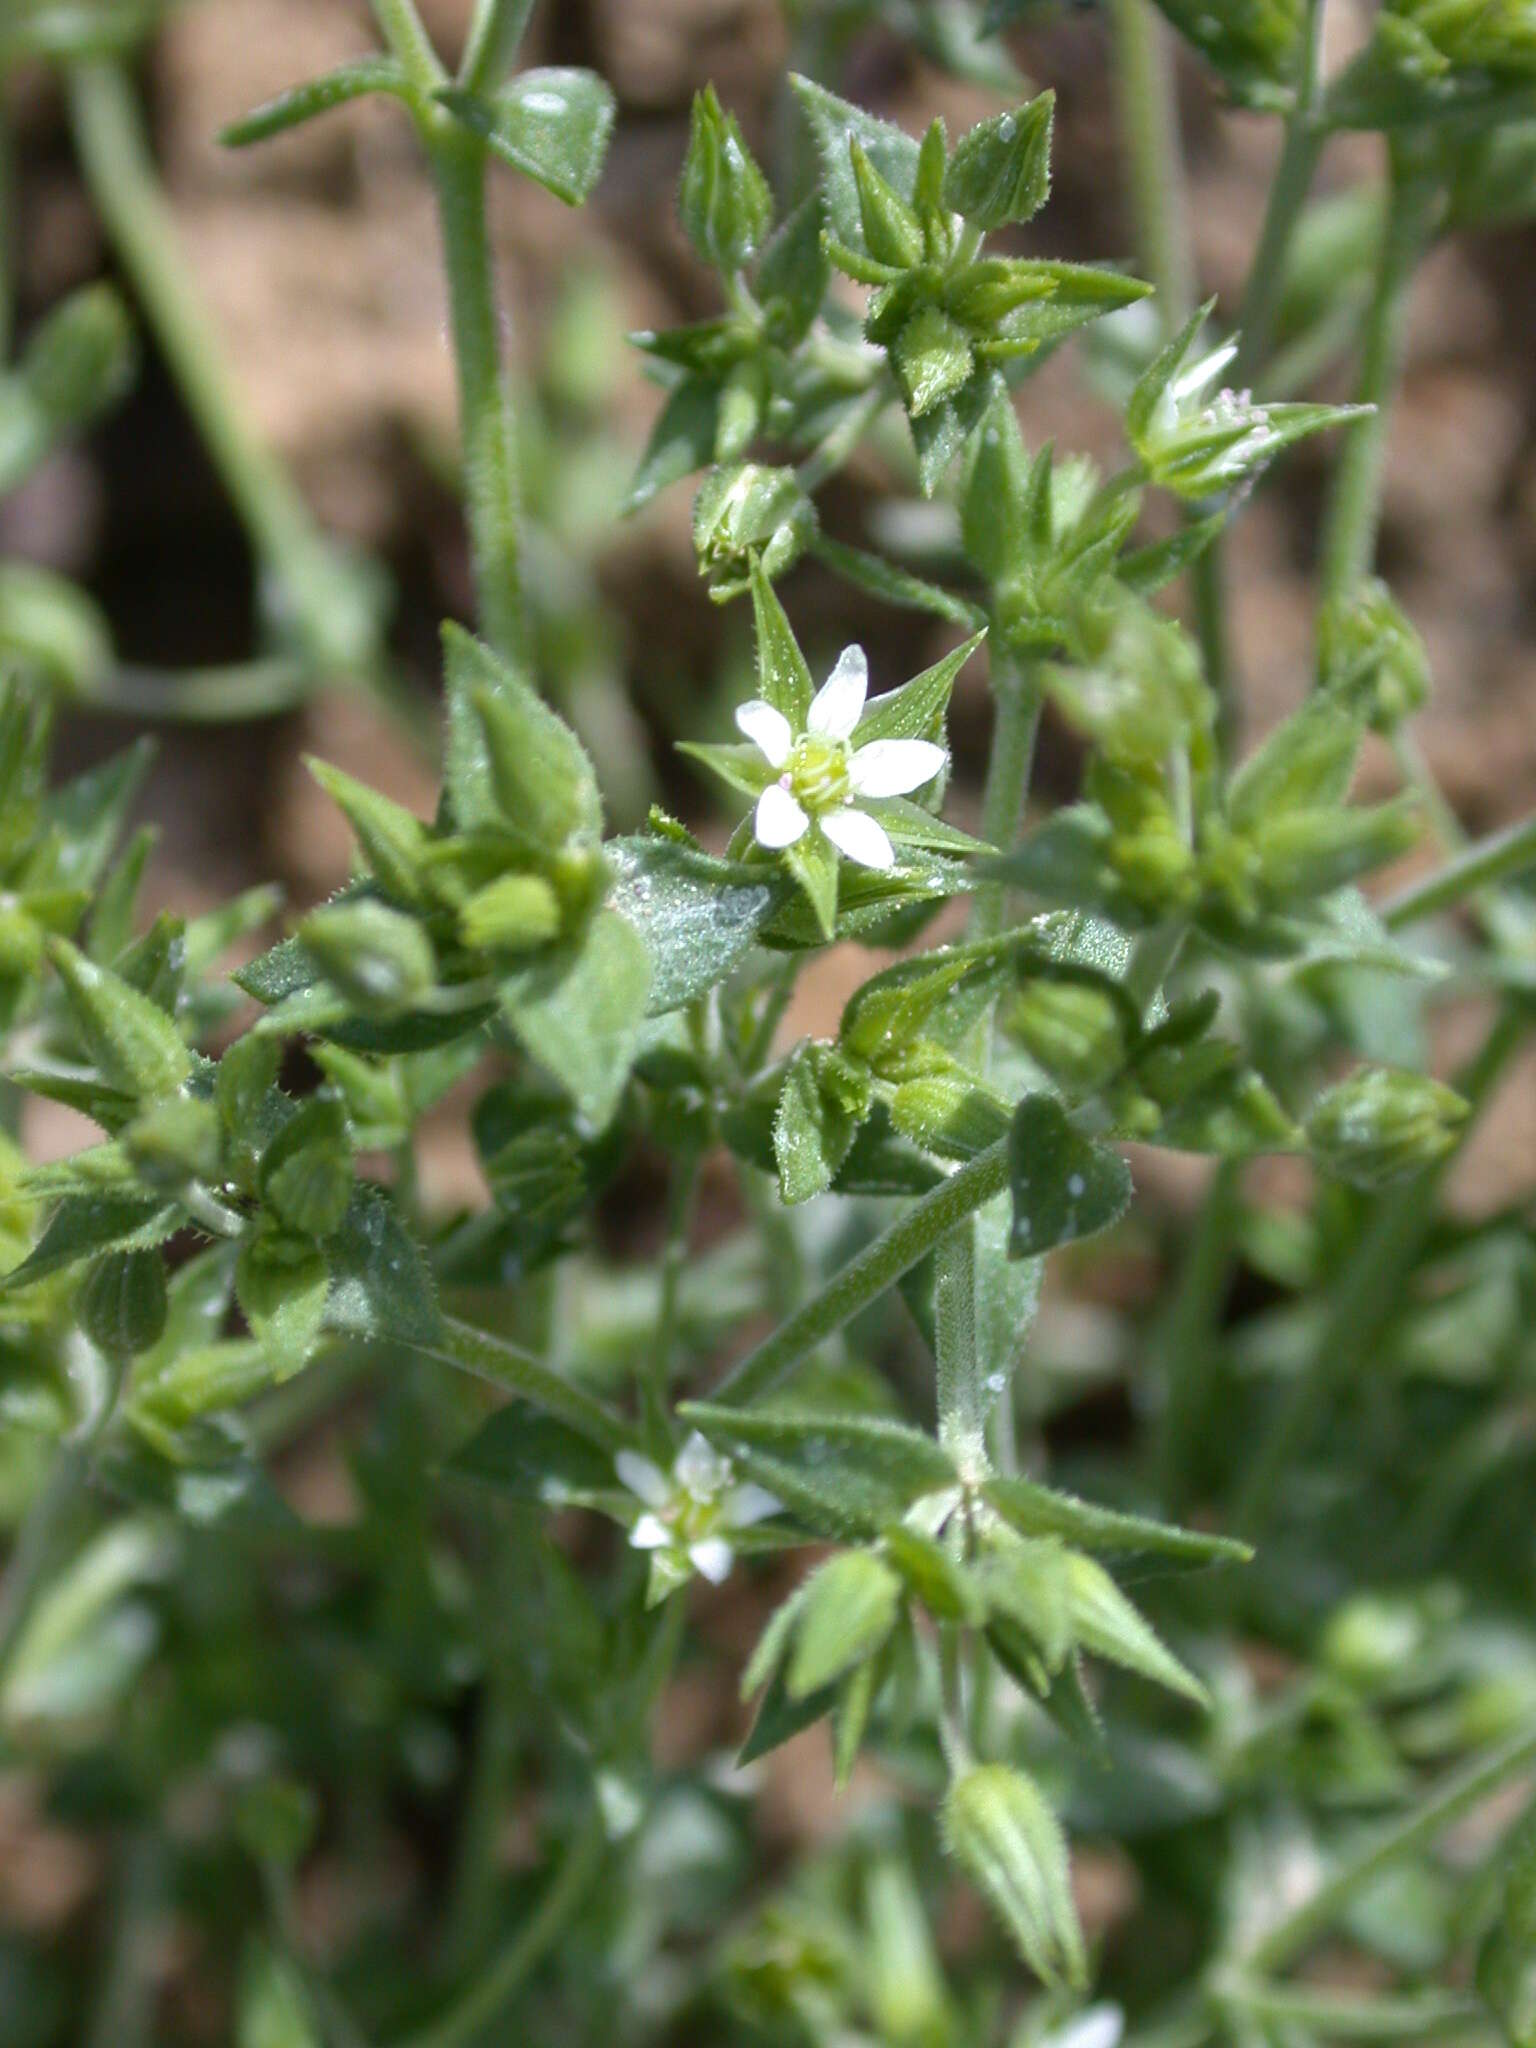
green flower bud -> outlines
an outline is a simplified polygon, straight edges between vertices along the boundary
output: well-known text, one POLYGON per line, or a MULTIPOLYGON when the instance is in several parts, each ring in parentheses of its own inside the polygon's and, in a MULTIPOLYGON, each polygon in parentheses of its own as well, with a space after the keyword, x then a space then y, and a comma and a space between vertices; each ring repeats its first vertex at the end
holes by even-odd
POLYGON ((772 197, 767 182, 746 145, 735 117, 724 112, 712 86, 707 86, 694 97, 689 144, 679 193, 679 208, 686 233, 702 260, 724 273, 733 275, 751 259, 765 240, 772 223, 772 197))
POLYGON ((194 1180, 213 1181, 221 1172, 221 1133, 218 1113, 212 1103, 181 1095, 156 1103, 124 1132, 124 1147, 144 1182, 172 1193, 194 1180))
POLYGON ((850 155, 865 247, 875 262, 900 272, 921 264, 926 250, 921 225, 914 209, 877 170, 858 140, 850 141, 850 155))
POLYGON ((325 1088, 307 1100, 265 1149, 259 1164, 258 1187, 263 1199, 280 1221, 303 1236, 323 1239, 338 1227, 350 1201, 354 1175, 344 1111, 338 1094, 325 1088))
POLYGON ((1369 1189, 1429 1166, 1453 1148, 1470 1112, 1468 1102, 1454 1091, 1427 1076, 1386 1067, 1359 1071, 1324 1094, 1314 1106, 1306 1127, 1309 1142, 1323 1165, 1342 1178, 1369 1189))
POLYGON ((1050 160, 1055 94, 1047 90, 1025 106, 979 124, 958 142, 945 174, 943 192, 946 204, 976 227, 989 231, 1029 220, 1046 203, 1050 188, 1050 160))
POLYGON ((757 552, 767 578, 774 580, 797 561, 816 530, 816 510, 800 489, 793 470, 749 463, 713 469, 700 489, 694 508, 693 537, 701 574, 709 576, 711 597, 721 603, 749 588, 751 554, 757 552))
POLYGON ((363 1012, 385 1015, 409 1006, 433 989, 437 968, 430 940, 417 921, 378 902, 362 899, 324 906, 305 919, 299 929, 299 936, 335 989, 363 1012))
POLYGON ((158 1250, 111 1252, 92 1263, 76 1297, 75 1312, 80 1328, 97 1348, 112 1358, 130 1358, 152 1347, 164 1332, 167 1316, 167 1297, 164 1270, 158 1250))
POLYGON ((28 347, 22 370, 32 395, 56 432, 78 430, 111 406, 124 393, 133 374, 135 351, 132 325, 125 304, 111 287, 97 286, 73 293, 42 325, 28 347))
POLYGON ((1344 1604, 1330 1618, 1321 1643, 1322 1662, 1356 1687, 1373 1689, 1392 1679, 1419 1656, 1425 1641, 1425 1616, 1418 1603, 1408 1599, 1362 1594, 1344 1604))
POLYGON ((44 953, 44 936, 37 922, 16 904, 0 902, 0 979, 30 978, 40 970, 44 953))
POLYGON ((1039 979, 1031 982, 1011 1000, 1001 1018, 1005 1029, 1018 1040, 1051 1078, 1073 1092, 1088 1093, 1102 1089, 1123 1066, 1126 1055, 1124 1019, 1108 991, 1084 982, 1039 979))
POLYGON ((1349 598, 1326 605, 1319 619, 1319 666, 1322 685, 1352 707, 1377 731, 1390 735, 1427 703, 1432 683, 1427 653, 1419 636, 1383 581, 1371 579, 1349 598))
POLYGON ((945 1845, 985 1894, 1013 1936, 1026 1962, 1048 1984, 1084 1981, 1087 1968, 1083 1940, 1072 1896, 1067 1849, 1059 1823, 1034 1781, 1005 1764, 973 1765, 952 1783, 943 1808, 945 1845))
POLYGON ((561 905, 553 887, 543 876, 509 873, 479 891, 459 910, 459 932, 466 946, 474 950, 522 952, 538 949, 558 936, 561 928, 561 905))

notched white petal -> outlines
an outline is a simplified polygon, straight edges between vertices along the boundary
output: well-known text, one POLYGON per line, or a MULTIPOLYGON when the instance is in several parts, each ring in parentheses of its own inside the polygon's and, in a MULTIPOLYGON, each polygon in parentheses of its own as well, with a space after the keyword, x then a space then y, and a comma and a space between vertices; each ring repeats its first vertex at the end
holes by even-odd
POLYGON ((753 830, 757 843, 771 850, 781 849, 797 842, 809 828, 809 817, 793 794, 777 782, 763 790, 756 807, 753 830))
POLYGON ((625 1449, 615 1455, 615 1468, 621 1484, 653 1509, 663 1507, 670 1498, 671 1488, 666 1475, 650 1460, 631 1450, 625 1449))
POLYGON ((850 738, 862 714, 868 688, 868 666, 864 650, 855 644, 844 649, 827 680, 814 698, 807 717, 807 731, 818 736, 842 740, 850 738))
POLYGON ((890 871, 896 864, 894 848, 884 828, 874 819, 850 806, 824 815, 821 821, 822 830, 837 850, 856 864, 880 871, 890 871))
POLYGON ((874 741, 855 752, 850 764, 850 777, 856 793, 878 798, 908 794, 932 780, 942 769, 947 758, 945 748, 932 742, 914 739, 889 739, 874 741))
POLYGON ((755 699, 740 705, 735 714, 736 725, 746 738, 756 746, 773 768, 780 770, 788 760, 793 744, 793 733, 788 721, 780 711, 763 699, 755 699))
POLYGON ((729 1543, 718 1537, 699 1539, 689 1547, 689 1559, 698 1573, 712 1584, 721 1584, 729 1577, 734 1561, 734 1553, 729 1543))

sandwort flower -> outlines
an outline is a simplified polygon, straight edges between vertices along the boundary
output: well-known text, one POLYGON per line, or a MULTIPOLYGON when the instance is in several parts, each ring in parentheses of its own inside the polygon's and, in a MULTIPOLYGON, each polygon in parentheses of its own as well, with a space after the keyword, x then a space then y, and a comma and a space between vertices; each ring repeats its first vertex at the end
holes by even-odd
POLYGON ((637 1452, 620 1451, 614 1462, 619 1480, 644 1506, 629 1532, 631 1547, 653 1553, 653 1598, 671 1590, 696 1572, 715 1585, 727 1579, 735 1559, 730 1535, 778 1513, 783 1505, 772 1493, 751 1482, 735 1482, 731 1462, 716 1451, 699 1432, 691 1433, 668 1472, 637 1452))

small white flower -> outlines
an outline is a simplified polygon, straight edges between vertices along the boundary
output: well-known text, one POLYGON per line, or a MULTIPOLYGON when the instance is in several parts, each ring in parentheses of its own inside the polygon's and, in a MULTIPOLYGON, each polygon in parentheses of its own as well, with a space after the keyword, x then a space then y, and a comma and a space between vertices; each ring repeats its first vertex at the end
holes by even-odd
POLYGON ((917 790, 939 773, 947 757, 944 747, 922 739, 878 739, 856 749, 850 744, 865 709, 869 668, 862 648, 846 647, 808 710, 803 734, 796 735, 785 715, 761 698, 742 705, 735 714, 738 727, 778 774, 759 797, 754 817, 753 834, 759 846, 776 851, 797 843, 815 825, 845 859, 885 872, 895 867, 896 854, 885 828, 853 799, 902 796, 917 790))
POLYGON ((749 1482, 734 1483, 732 1462, 717 1452, 699 1432, 693 1432, 678 1453, 668 1474, 646 1457, 627 1449, 616 1454, 615 1467, 619 1480, 644 1506, 630 1529, 630 1546, 654 1553, 653 1581, 667 1591, 696 1572, 714 1585, 726 1580, 735 1562, 730 1533, 751 1526, 780 1511, 782 1503, 764 1488, 749 1482))

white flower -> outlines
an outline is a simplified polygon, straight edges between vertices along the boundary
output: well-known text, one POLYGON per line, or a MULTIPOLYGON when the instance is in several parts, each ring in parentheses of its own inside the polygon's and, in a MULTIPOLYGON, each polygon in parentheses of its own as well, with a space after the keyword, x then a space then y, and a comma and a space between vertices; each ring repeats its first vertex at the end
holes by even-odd
POLYGON ((918 789, 939 773, 947 757, 944 747, 921 739, 880 739, 854 749, 850 743, 864 711, 869 669, 861 647, 846 647, 809 709, 804 732, 797 735, 784 715, 766 700, 754 699, 737 709, 736 724, 779 775, 761 793, 754 817, 754 838, 765 849, 779 850, 797 843, 815 825, 843 856, 862 866, 887 871, 895 867, 895 850, 883 826, 853 799, 902 796, 918 789))
POLYGON ((630 1529, 631 1547, 654 1553, 653 1582, 667 1592, 696 1572, 715 1585, 724 1582, 735 1561, 729 1533, 751 1526, 780 1511, 782 1503, 764 1488, 749 1482, 734 1483, 732 1464, 696 1431, 684 1443, 668 1473, 642 1455, 625 1449, 617 1454, 614 1467, 621 1482, 645 1507, 630 1529))

